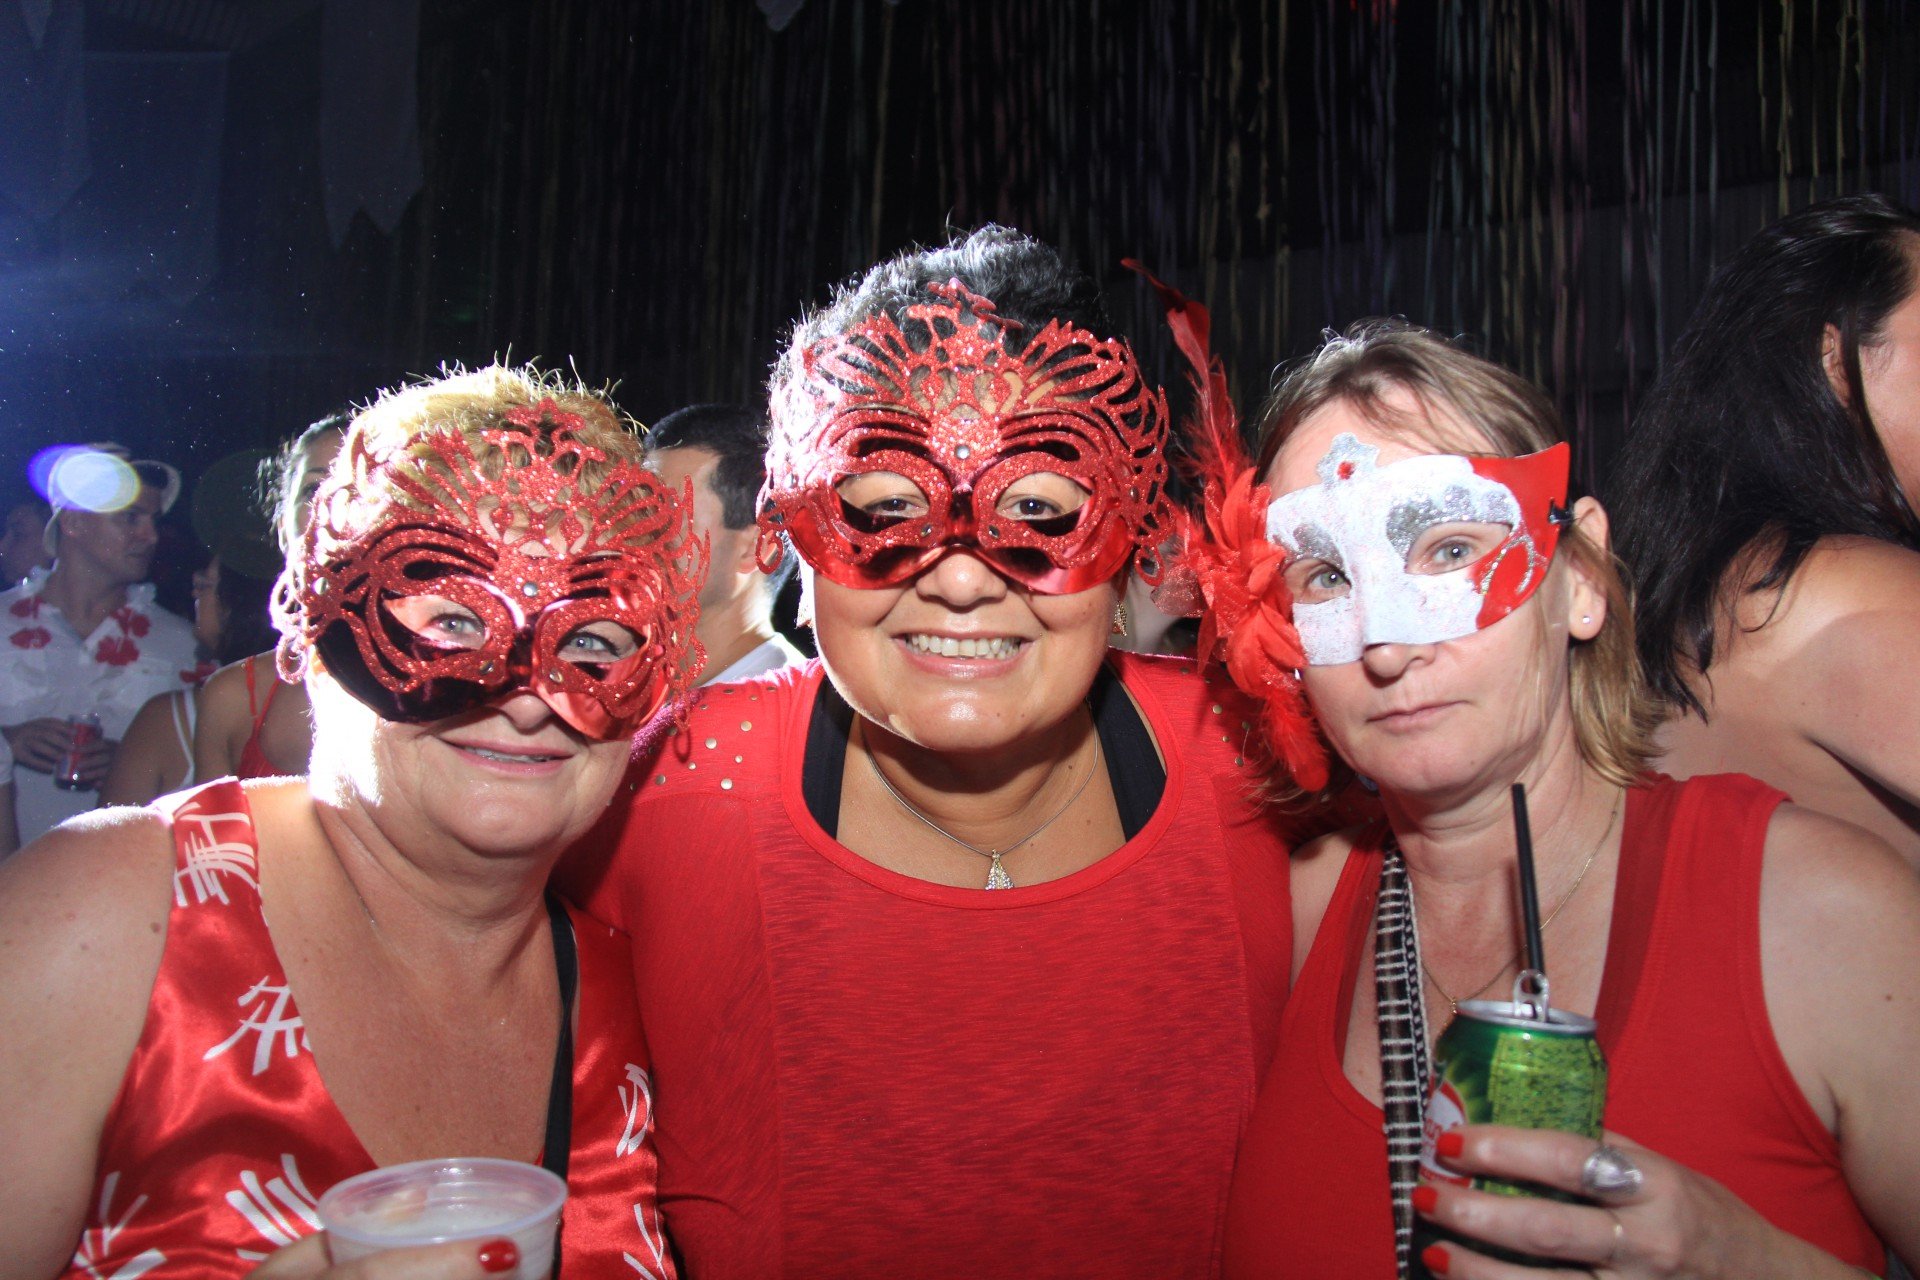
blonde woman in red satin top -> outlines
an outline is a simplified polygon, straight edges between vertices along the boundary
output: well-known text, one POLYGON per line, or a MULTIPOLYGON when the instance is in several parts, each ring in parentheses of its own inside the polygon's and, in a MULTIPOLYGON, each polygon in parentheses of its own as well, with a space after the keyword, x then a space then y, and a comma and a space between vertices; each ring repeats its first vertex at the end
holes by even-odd
MULTIPOLYGON (((502 1155, 563 1170, 571 1188, 560 1239, 563 1275, 673 1275, 655 1203, 650 1086, 623 937, 545 894, 559 852, 603 809, 625 765, 631 731, 698 671, 695 591, 705 547, 692 541, 684 504, 640 466, 638 442, 606 402, 574 385, 497 366, 391 392, 358 416, 276 598, 283 672, 303 677, 314 708, 315 751, 308 780, 219 781, 141 809, 109 810, 57 830, 5 864, 0 889, 0 1276, 210 1276, 322 1274, 327 1264, 313 1204, 334 1182, 370 1168, 429 1157, 502 1155)), ((343 1268, 353 1276, 485 1276, 512 1268, 511 1241, 476 1241, 343 1268)))

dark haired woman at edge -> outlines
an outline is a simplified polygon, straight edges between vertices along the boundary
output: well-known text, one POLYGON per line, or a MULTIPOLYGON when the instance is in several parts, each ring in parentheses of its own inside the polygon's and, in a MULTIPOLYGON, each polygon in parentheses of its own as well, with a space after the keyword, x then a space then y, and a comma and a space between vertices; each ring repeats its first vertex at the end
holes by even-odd
POLYGON ((1828 201, 1784 219, 1756 237, 1717 272, 1638 420, 1611 486, 1620 547, 1638 594, 1638 646, 1651 686, 1674 712, 1661 734, 1662 769, 1678 777, 1739 770, 1789 791, 1797 802, 1865 826, 1920 865, 1920 529, 1912 507, 1920 468, 1920 216, 1876 194, 1828 201))

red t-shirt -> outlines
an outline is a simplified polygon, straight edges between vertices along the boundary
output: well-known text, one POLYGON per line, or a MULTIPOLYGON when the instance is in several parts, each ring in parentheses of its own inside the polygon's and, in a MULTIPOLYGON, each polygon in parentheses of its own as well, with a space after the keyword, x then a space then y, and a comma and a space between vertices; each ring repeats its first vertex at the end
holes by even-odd
MULTIPOLYGON (((146 1023, 104 1128, 97 1158, 94 1199, 67 1277, 219 1278, 244 1276, 271 1252, 318 1230, 317 1200, 332 1184, 375 1167, 326 1090, 262 913, 258 876, 260 852, 244 791, 230 778, 167 798, 176 846, 174 904, 146 1023)), ((607 926, 570 909, 578 957, 578 1024, 572 1076, 572 1139, 560 1242, 564 1276, 670 1277, 674 1274, 654 1199, 657 1165, 649 1133, 652 1098, 623 939, 607 926)))
POLYGON ((1276 1037, 1291 953, 1286 838, 1272 809, 1258 803, 1237 760, 1251 719, 1225 680, 1202 681, 1187 662, 1116 655, 1112 662, 1165 755, 1165 793, 1142 831, 1101 861, 1058 881, 994 892, 931 884, 877 867, 829 838, 806 809, 800 782, 808 725, 823 673, 817 663, 703 691, 685 727, 632 767, 629 798, 561 873, 572 891, 635 937, 635 974, 658 1085, 663 1210, 689 1274, 703 1277, 1215 1276, 1232 1157, 1276 1037))
MULTIPOLYGON (((1780 1053, 1767 1018, 1760 962, 1759 911, 1762 858, 1767 826, 1782 796, 1746 776, 1724 775, 1677 782, 1657 776, 1628 792, 1621 863, 1596 1020, 1611 1071, 1605 1125, 1720 1182, 1774 1225, 1876 1274, 1886 1265, 1884 1249, 1847 1188, 1837 1143, 1810 1108, 1780 1053)), ((1395 1268, 1382 1113, 1349 1083, 1342 1064, 1344 1037, 1379 880, 1379 849, 1359 846, 1349 858, 1287 1009, 1279 1050, 1242 1149, 1228 1218, 1227 1275, 1255 1280, 1284 1275, 1364 1280, 1393 1277, 1395 1268)))

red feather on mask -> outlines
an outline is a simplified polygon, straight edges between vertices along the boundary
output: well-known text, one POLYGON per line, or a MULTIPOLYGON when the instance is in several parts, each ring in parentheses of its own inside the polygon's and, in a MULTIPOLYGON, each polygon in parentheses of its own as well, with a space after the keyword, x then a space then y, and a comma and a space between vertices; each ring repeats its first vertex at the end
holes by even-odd
POLYGON ((1181 548, 1170 575, 1192 586, 1202 603, 1198 655, 1201 665, 1220 660, 1237 686, 1260 703, 1259 729, 1267 748, 1305 792, 1325 788, 1330 774, 1326 749, 1304 700, 1298 674, 1306 659, 1291 617, 1292 601, 1283 573, 1286 552, 1266 538, 1267 489, 1258 479, 1241 437, 1222 362, 1210 353, 1210 316, 1206 308, 1159 281, 1130 259, 1123 264, 1143 276, 1159 295, 1176 344, 1192 366, 1197 406, 1185 433, 1193 471, 1203 494, 1201 515, 1181 512, 1181 548))

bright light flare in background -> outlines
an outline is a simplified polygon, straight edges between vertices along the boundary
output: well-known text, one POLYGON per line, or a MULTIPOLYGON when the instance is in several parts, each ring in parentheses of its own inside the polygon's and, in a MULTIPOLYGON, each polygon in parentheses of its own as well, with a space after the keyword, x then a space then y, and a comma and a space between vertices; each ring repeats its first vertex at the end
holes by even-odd
POLYGON ((140 490, 140 481, 130 464, 118 457, 86 446, 62 445, 48 448, 35 455, 28 465, 29 477, 35 489, 53 505, 99 513, 109 513, 123 509, 133 502, 140 490))

